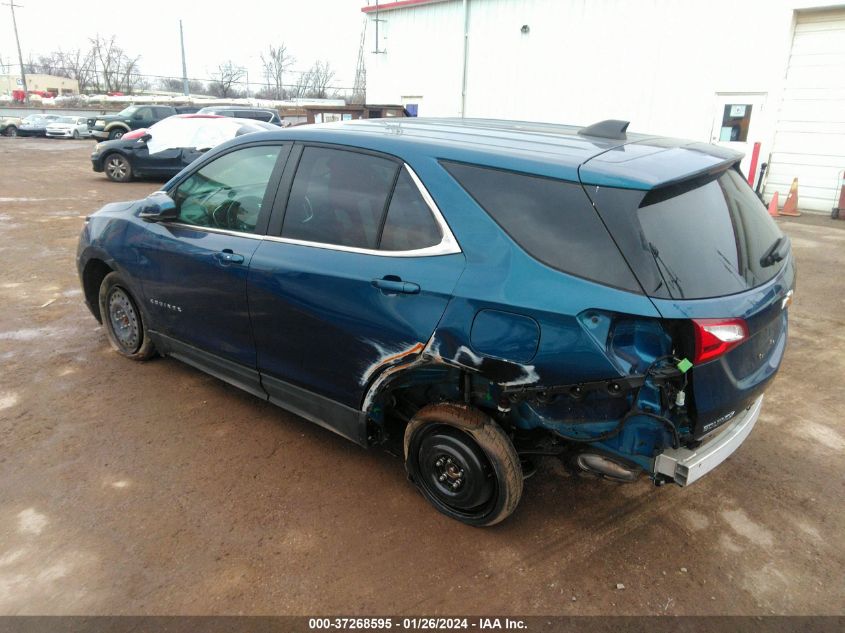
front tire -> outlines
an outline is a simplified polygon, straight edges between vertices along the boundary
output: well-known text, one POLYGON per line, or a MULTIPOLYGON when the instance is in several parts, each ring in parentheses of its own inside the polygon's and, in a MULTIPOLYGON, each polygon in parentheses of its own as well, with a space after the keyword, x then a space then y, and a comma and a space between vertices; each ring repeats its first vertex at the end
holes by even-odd
POLYGON ((10 137, 16 137, 17 135, 17 130, 16 126, 12 125, 9 125, 4 132, 5 136, 10 137))
POLYGON ((109 140, 114 140, 119 139, 125 134, 125 130, 121 128, 114 128, 109 132, 108 137, 109 140))
POLYGON ((99 303, 100 315, 111 346, 120 354, 133 360, 144 361, 155 355, 154 346, 148 332, 146 324, 135 300, 121 276, 115 272, 111 272, 103 279, 99 292, 99 303))
POLYGON ((427 405, 418 411, 406 428, 404 438, 406 466, 409 476, 424 496, 437 510, 450 517, 473 526, 491 526, 504 520, 515 510, 521 497, 523 486, 523 476, 519 458, 512 443, 501 427, 481 411, 470 406, 454 403, 427 405))
POLYGON ((74 130, 72 136, 72 137, 74 140, 78 140, 80 137, 79 132, 78 130, 74 130))
POLYGON ((104 170, 108 178, 113 181, 123 183, 131 181, 133 176, 131 164, 129 163, 128 159, 120 154, 114 153, 105 157, 104 162, 104 170))

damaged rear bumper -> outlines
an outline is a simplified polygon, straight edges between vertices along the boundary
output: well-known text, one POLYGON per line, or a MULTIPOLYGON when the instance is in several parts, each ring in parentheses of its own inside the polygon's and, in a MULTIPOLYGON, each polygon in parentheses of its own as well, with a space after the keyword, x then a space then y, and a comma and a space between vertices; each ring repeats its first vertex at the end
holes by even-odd
POLYGON ((763 399, 762 394, 752 405, 736 418, 717 436, 693 450, 682 448, 666 450, 655 458, 654 474, 662 474, 682 486, 688 485, 699 479, 725 461, 747 438, 759 418, 763 399))

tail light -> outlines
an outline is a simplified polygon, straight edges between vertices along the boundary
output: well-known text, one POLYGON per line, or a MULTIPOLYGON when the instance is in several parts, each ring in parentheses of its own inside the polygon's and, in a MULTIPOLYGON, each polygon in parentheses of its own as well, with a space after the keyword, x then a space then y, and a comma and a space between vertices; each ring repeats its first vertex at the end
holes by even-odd
POLYGON ((748 338, 749 334, 747 325, 743 319, 693 319, 695 334, 695 351, 694 364, 700 364, 717 358, 735 347, 748 338))

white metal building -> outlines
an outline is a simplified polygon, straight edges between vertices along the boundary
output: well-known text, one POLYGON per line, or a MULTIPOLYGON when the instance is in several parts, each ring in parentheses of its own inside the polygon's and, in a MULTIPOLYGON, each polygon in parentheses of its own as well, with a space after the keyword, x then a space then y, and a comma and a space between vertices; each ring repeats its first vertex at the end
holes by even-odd
POLYGON ((408 0, 371 3, 362 9, 368 18, 367 100, 416 106, 420 116, 490 117, 586 124, 609 118, 631 120, 631 130, 726 144, 747 154, 742 166, 747 173, 754 143, 761 143, 760 162, 771 163, 765 193, 768 199, 777 189, 782 204, 794 177, 799 178, 799 204, 802 209, 829 212, 839 187, 839 171, 845 169, 845 3, 820 0, 506 0, 408 0))

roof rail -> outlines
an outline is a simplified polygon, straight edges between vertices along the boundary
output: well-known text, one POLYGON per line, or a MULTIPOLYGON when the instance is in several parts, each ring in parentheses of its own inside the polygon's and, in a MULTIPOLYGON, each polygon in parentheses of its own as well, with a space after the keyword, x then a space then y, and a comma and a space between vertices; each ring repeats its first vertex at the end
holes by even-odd
POLYGON ((578 131, 578 135, 600 137, 612 139, 627 140, 626 132, 627 128, 630 123, 629 121, 611 119, 601 121, 583 128, 578 131))

